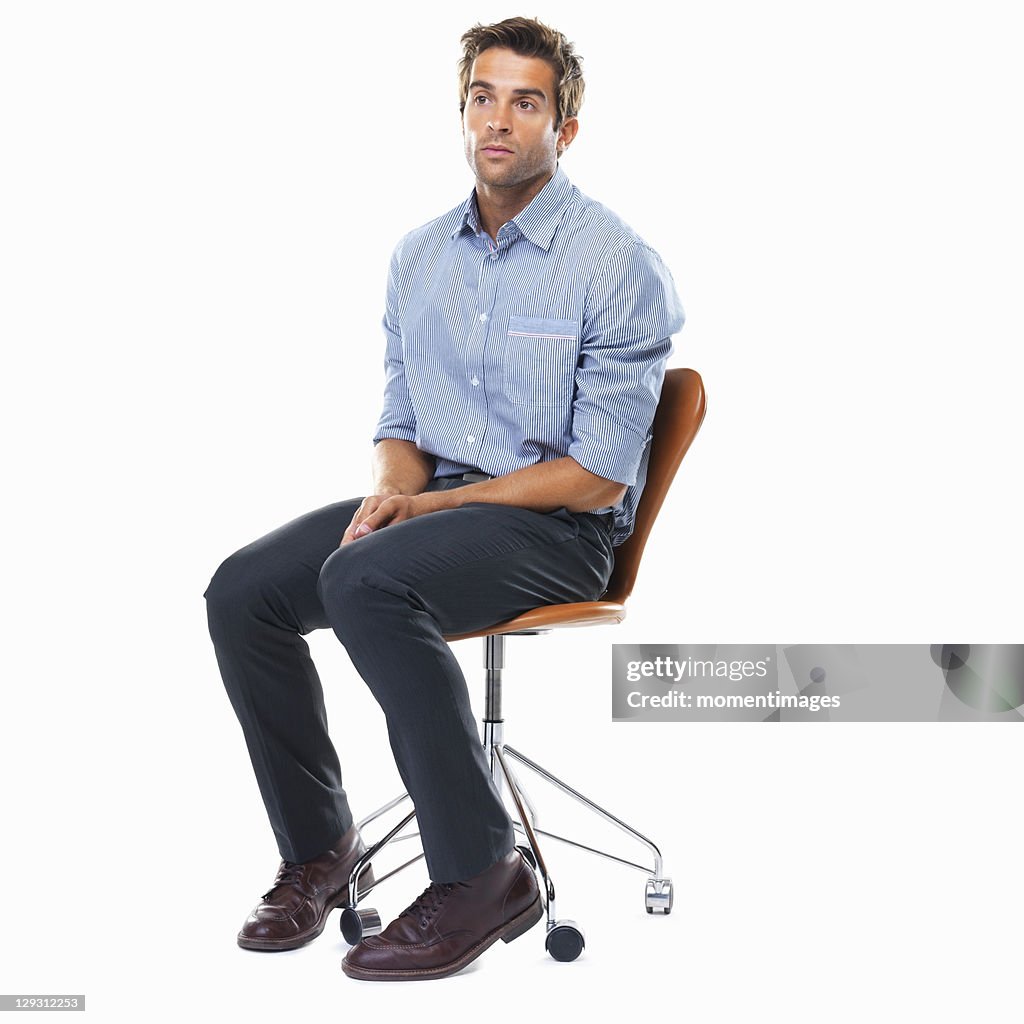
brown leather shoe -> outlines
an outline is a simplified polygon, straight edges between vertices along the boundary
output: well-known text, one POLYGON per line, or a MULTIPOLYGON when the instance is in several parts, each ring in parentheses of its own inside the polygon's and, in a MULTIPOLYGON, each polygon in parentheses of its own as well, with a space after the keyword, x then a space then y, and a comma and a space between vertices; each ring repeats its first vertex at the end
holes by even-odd
POLYGON ((421 896, 378 935, 365 938, 350 949, 341 966, 347 976, 364 980, 411 980, 447 977, 465 967, 499 939, 509 943, 537 923, 544 914, 540 890, 533 872, 517 848, 489 868, 468 881, 453 883, 431 883, 421 896))
MULTIPOLYGON (((262 897, 262 901, 250 914, 237 937, 238 945, 246 949, 272 951, 295 949, 316 938, 323 930, 330 912, 338 906, 348 906, 348 883, 350 872, 366 849, 354 824, 334 847, 310 861, 300 864, 282 861, 273 888, 262 897)), ((360 892, 373 883, 372 867, 368 865, 358 880, 360 892)))

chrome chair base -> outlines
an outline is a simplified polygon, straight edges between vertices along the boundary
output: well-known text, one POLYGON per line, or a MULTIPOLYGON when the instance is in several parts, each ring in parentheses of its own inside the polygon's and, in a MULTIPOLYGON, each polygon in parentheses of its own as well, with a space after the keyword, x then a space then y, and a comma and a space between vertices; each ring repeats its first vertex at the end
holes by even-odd
MULTIPOLYGON (((483 743, 495 786, 502 797, 507 792, 516 811, 513 821, 514 832, 525 837, 527 843, 517 846, 540 877, 545 898, 546 916, 545 948, 554 959, 565 962, 575 960, 585 948, 584 934, 575 921, 556 918, 555 888, 539 845, 538 836, 553 839, 646 873, 645 906, 648 914, 668 915, 672 910, 673 894, 671 879, 664 876, 660 850, 651 840, 518 751, 503 743, 503 720, 501 716, 501 672, 503 667, 505 634, 484 637, 484 657, 486 672, 486 705, 483 723, 483 743), (510 766, 510 760, 514 760, 644 845, 653 856, 653 867, 639 864, 539 828, 535 807, 510 766)), ((379 841, 369 847, 353 868, 349 883, 349 907, 343 911, 341 926, 346 941, 353 945, 363 937, 381 932, 380 916, 371 908, 357 909, 357 901, 378 885, 421 858, 422 853, 383 875, 376 874, 375 884, 358 893, 355 882, 364 867, 389 843, 416 838, 419 832, 398 836, 415 816, 414 809, 379 841)), ((356 824, 360 830, 409 797, 404 792, 356 824)), ((523 632, 549 632, 544 629, 523 632)))
POLYGON ((363 938, 379 934, 383 929, 382 923, 378 913, 374 909, 370 908, 359 910, 348 906, 342 911, 341 930, 344 938, 351 945, 355 945, 363 938))

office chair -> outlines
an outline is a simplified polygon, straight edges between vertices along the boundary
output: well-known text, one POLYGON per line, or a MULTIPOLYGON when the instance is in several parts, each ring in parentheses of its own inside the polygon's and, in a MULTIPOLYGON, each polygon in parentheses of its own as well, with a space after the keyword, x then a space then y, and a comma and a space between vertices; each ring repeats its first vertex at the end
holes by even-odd
MULTIPOLYGON (((619 623, 626 617, 625 603, 631 595, 646 541, 677 470, 704 418, 706 403, 702 379, 694 369, 675 368, 666 372, 653 427, 647 478, 635 518, 634 529, 627 541, 615 549, 615 565, 606 590, 599 601, 540 606, 511 619, 475 632, 444 637, 449 642, 480 637, 484 638, 485 700, 482 734, 494 783, 500 795, 505 783, 519 817, 512 822, 516 832, 524 834, 528 844, 517 846, 541 877, 546 899, 547 922, 546 949, 559 962, 577 959, 586 942, 577 923, 555 917, 555 889, 537 840, 540 834, 648 873, 644 902, 648 913, 670 914, 672 906, 672 882, 663 873, 661 852, 652 841, 504 742, 501 700, 505 636, 547 633, 553 628, 619 623), (509 764, 513 759, 645 845, 654 857, 653 868, 637 864, 536 827, 537 812, 509 764)), ((397 836, 416 815, 413 810, 391 831, 367 850, 354 866, 349 881, 349 907, 342 912, 341 929, 350 945, 383 929, 376 910, 357 907, 358 900, 383 881, 421 858, 422 853, 382 876, 377 874, 375 884, 357 891, 357 880, 376 854, 391 841, 415 838, 419 833, 397 836)), ((359 830, 409 797, 403 793, 358 823, 359 830)))

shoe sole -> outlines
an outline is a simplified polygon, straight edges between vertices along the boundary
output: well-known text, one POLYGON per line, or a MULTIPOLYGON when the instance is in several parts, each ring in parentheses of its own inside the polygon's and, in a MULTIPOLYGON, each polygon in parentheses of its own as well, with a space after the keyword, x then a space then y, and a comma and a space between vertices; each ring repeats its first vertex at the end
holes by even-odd
MULTIPOLYGON (((267 952, 287 951, 300 948, 317 938, 324 930, 332 910, 349 907, 347 886, 338 892, 335 901, 325 906, 322 916, 310 931, 282 939, 268 939, 248 938, 239 933, 237 943, 239 947, 249 950, 267 952)), ((367 888, 374 883, 372 865, 368 865, 366 869, 360 876, 360 884, 367 888)), ((363 896, 365 889, 357 895, 363 896)))
POLYGON ((507 943, 519 937, 535 925, 545 915, 540 892, 535 901, 520 914, 493 931, 454 962, 434 968, 415 970, 380 970, 363 968, 349 964, 346 957, 341 964, 343 972, 349 977, 371 981, 397 981, 442 978, 457 973, 478 957, 499 939, 507 943))

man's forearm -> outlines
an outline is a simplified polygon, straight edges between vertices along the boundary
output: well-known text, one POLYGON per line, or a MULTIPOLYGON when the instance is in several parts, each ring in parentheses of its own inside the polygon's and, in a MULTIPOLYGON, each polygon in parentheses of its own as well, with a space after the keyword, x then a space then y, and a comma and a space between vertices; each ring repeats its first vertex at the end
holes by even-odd
POLYGON ((530 466, 491 480, 484 481, 441 492, 437 496, 444 507, 455 507, 474 502, 485 502, 517 506, 541 512, 548 512, 564 507, 573 512, 584 512, 603 507, 616 505, 627 490, 625 485, 598 476, 585 469, 571 457, 567 456, 530 466))
POLYGON ((435 457, 422 451, 412 442, 400 439, 384 438, 375 445, 373 455, 374 494, 393 494, 416 495, 422 493, 433 477, 436 466, 435 457))
POLYGON ((381 488, 399 483, 409 489, 428 479, 423 454, 408 442, 390 439, 378 442, 377 450, 388 444, 388 449, 375 456, 375 481, 379 494, 386 494, 359 520, 354 518, 340 543, 347 544, 381 528, 419 516, 476 502, 511 505, 546 513, 564 507, 573 512, 584 512, 617 505, 627 490, 626 486, 591 473, 569 456, 533 465, 493 479, 440 491, 386 490, 381 488))

